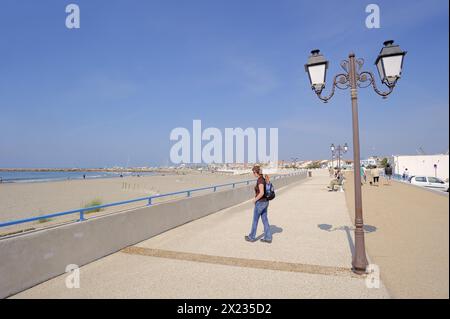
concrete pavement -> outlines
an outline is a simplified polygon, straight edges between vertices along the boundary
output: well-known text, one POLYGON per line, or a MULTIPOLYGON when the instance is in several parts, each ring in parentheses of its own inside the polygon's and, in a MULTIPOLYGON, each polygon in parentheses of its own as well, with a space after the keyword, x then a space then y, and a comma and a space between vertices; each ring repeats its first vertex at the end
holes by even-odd
MULTIPOLYGON (((344 193, 326 192, 326 186, 329 181, 328 172, 315 171, 312 178, 289 186, 277 192, 277 197, 269 205, 269 219, 273 233, 273 244, 266 244, 259 241, 250 244, 243 239, 250 229, 253 204, 247 202, 183 225, 82 267, 80 271, 80 289, 68 289, 65 285, 66 275, 60 276, 13 296, 13 298, 388 298, 389 294, 382 284, 379 289, 367 288, 365 278, 354 275, 350 270, 353 245, 352 223, 346 206, 344 193)), ((260 222, 258 236, 263 231, 260 222)))
MULTIPOLYGON (((366 246, 373 262, 379 265, 381 277, 393 298, 449 298, 449 197, 442 192, 440 193, 406 183, 391 181, 390 186, 383 178, 378 186, 372 186, 365 184, 362 188, 364 222, 376 229, 366 239, 366 246)), ((346 186, 346 194, 348 206, 353 210, 354 203, 352 174, 348 174, 346 186)))

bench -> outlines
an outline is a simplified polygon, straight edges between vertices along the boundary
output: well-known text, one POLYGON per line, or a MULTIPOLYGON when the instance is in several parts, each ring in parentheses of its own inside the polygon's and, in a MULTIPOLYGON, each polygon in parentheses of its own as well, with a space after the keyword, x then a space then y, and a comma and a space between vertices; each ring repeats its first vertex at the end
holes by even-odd
POLYGON ((344 190, 345 179, 342 179, 340 183, 335 185, 334 184, 333 191, 336 191, 343 192, 344 190))

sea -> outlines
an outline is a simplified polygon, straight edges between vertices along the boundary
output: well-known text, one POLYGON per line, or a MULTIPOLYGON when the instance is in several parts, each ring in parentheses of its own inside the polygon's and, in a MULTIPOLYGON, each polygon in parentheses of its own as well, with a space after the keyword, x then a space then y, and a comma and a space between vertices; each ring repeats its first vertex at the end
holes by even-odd
POLYGON ((122 176, 149 176, 157 174, 153 172, 142 172, 138 173, 124 172, 123 173, 117 172, 93 171, 0 171, 0 183, 23 183, 42 182, 46 182, 68 180, 94 179, 105 178, 118 178, 122 176))

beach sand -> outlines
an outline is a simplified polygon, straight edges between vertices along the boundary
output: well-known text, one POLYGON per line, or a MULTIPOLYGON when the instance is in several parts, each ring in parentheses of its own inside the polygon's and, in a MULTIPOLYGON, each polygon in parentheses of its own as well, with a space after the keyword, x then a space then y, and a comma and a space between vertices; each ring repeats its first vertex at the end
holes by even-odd
MULTIPOLYGON (((120 178, 93 179, 30 183, 8 183, 0 184, 0 218, 2 222, 81 208, 93 201, 98 199, 103 204, 134 199, 147 196, 227 183, 236 181, 252 179, 252 175, 224 175, 216 173, 202 173, 193 171, 185 173, 148 176, 132 176, 120 178)), ((63 221, 72 221, 78 219, 78 213, 67 216, 54 218, 48 222, 33 222, 15 226, 11 226, 0 229, 0 236, 25 228, 39 228, 63 221)), ((146 205, 146 201, 139 202, 115 207, 107 208, 100 212, 87 215, 87 217, 129 209, 146 205)), ((163 200, 185 197, 187 195, 177 195, 163 200)), ((197 192, 192 195, 202 194, 197 192)), ((155 204, 159 200, 154 200, 155 204)))
MULTIPOLYGON (((380 268, 381 278, 393 298, 449 298, 449 197, 403 183, 391 181, 391 185, 385 185, 386 181, 381 178, 379 186, 371 186, 367 183, 362 188, 364 224, 374 231, 365 234, 365 238, 367 251, 372 263, 377 264, 380 268)), ((353 174, 348 172, 345 187, 347 203, 352 220, 354 220, 354 199, 353 174)))

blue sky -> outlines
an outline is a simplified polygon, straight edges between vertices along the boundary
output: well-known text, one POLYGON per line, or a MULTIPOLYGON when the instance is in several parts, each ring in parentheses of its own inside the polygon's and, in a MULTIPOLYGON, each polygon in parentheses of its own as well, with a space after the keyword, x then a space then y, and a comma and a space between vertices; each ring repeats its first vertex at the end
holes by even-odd
POLYGON ((1 0, 0 8, 0 167, 98 167, 128 164, 132 166, 168 164, 170 147, 174 144, 169 139, 170 130, 177 127, 191 128, 193 119, 201 119, 203 127, 279 127, 279 157, 286 160, 293 156, 303 159, 330 158, 330 143, 351 143, 352 129, 349 91, 338 91, 329 104, 322 104, 311 91, 304 66, 311 49, 319 48, 330 62, 329 78, 340 70, 338 63, 352 51, 366 60, 365 69, 375 72, 374 61, 385 39, 393 39, 407 52, 402 78, 391 96, 384 101, 369 88, 359 92, 361 143, 362 155, 416 154, 416 149, 422 147, 426 153, 447 152, 449 142, 448 1, 398 1, 198 0, 126 0, 69 1, 55 0, 1 0), (81 29, 71 31, 65 27, 65 6, 70 3, 79 4, 81 12, 81 29), (381 29, 366 29, 366 5, 377 2, 381 10, 381 29))

